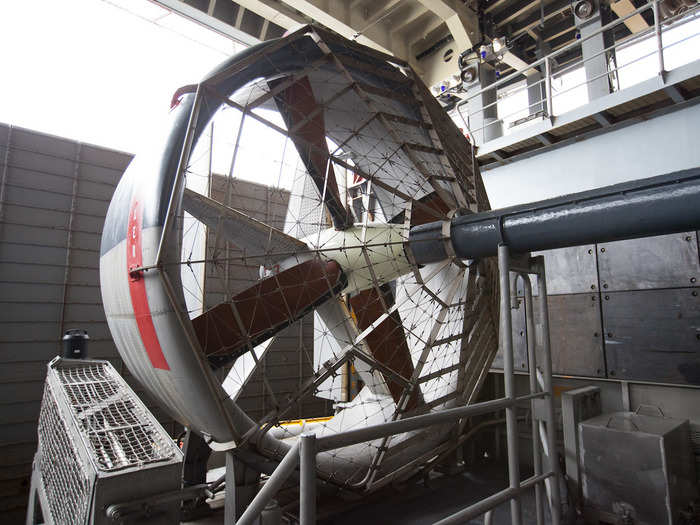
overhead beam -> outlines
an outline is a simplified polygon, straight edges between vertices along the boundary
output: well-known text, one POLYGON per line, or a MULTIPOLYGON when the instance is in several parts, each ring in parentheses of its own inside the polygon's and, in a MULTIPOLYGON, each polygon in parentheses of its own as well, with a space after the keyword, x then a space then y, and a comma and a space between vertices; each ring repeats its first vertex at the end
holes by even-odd
POLYGON ((283 4, 269 0, 236 0, 237 4, 242 7, 273 23, 286 29, 291 29, 308 23, 309 21, 288 8, 283 4))
POLYGON ((243 6, 239 5, 234 25, 235 25, 236 28, 240 29, 242 24, 243 18, 244 15, 246 10, 243 6))
MULTIPOLYGON (((515 70, 520 70, 528 67, 529 63, 521 58, 516 54, 509 50, 503 54, 501 61, 511 67, 515 70)), ((534 69, 532 69, 525 71, 526 76, 538 72, 534 69)))
POLYGON ((469 49, 478 42, 480 41, 481 37, 477 15, 462 3, 456 0, 418 0, 425 7, 434 13, 445 22, 456 43, 459 52, 469 49))
MULTIPOLYGON (((610 3, 611 10, 620 18, 623 18, 633 12, 636 8, 631 0, 618 0, 610 3)), ((649 26, 646 21, 641 15, 640 12, 623 21, 626 26, 633 34, 647 29, 649 26)))
POLYGON ((212 16, 206 12, 202 11, 191 6, 180 0, 153 0, 154 3, 172 12, 184 17, 238 42, 248 45, 253 45, 260 42, 257 38, 212 16))
POLYGON ((381 26, 361 27, 364 23, 359 20, 351 20, 351 11, 347 2, 340 0, 281 0, 282 3, 302 13, 308 17, 347 38, 355 40, 359 43, 378 50, 384 53, 397 55, 401 58, 405 58, 404 53, 396 53, 388 33, 381 26))
POLYGON ((527 0, 522 0, 514 4, 509 5, 500 12, 494 15, 494 24, 499 27, 512 21, 524 14, 538 7, 539 7, 539 1, 527 0))
POLYGON ((555 1, 545 6, 543 19, 541 18, 541 14, 539 12, 533 13, 527 17, 523 24, 512 28, 511 31, 511 38, 515 38, 522 33, 535 28, 543 21, 545 22, 550 19, 561 13, 571 9, 571 4, 570 0, 555 0, 555 1))
POLYGON ((404 0, 389 0, 379 6, 364 20, 367 25, 375 23, 383 18, 389 14, 401 4, 404 0))
POLYGON ((431 12, 418 3, 412 3, 408 9, 399 11, 401 15, 399 20, 392 22, 391 27, 391 34, 401 33, 417 20, 427 15, 431 12))
POLYGON ((509 0, 495 0, 491 2, 484 8, 483 13, 488 14, 498 9, 502 6, 506 4, 509 0))

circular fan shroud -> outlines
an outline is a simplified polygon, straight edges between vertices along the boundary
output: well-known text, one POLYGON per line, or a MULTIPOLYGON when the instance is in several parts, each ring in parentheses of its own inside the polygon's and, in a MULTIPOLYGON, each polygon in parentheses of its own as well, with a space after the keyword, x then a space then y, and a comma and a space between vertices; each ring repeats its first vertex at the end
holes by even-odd
MULTIPOLYGON (((355 156, 354 170, 371 181, 385 217, 408 226, 438 219, 447 208, 488 209, 488 203, 478 174, 472 173, 468 145, 418 79, 408 70, 409 78, 373 52, 315 28, 305 28, 289 36, 252 47, 221 65, 199 86, 201 101, 195 108, 195 93, 183 93, 173 113, 172 129, 159 151, 135 159, 117 188, 105 220, 100 265, 103 300, 113 338, 127 366, 153 396, 180 422, 218 442, 250 442, 266 455, 281 457, 293 441, 265 425, 262 430, 228 397, 211 372, 186 311, 179 271, 181 232, 171 227, 164 242, 163 267, 134 271, 154 264, 172 196, 178 213, 182 205, 182 191, 173 195, 182 149, 191 126, 196 141, 218 108, 235 92, 256 79, 266 79, 270 90, 291 79, 306 78, 318 107, 323 109, 325 134, 355 156)), ((335 432, 382 422, 417 411, 434 410, 473 400, 497 348, 494 308, 494 266, 488 262, 467 269, 456 260, 411 270, 398 278, 392 315, 398 316, 411 359, 398 374, 419 384, 413 395, 386 387, 397 383, 375 369, 370 372, 378 377, 376 389, 366 388, 339 414, 317 429, 318 433, 335 432)), ((367 485, 369 468, 406 475, 442 450, 453 424, 318 455, 320 475, 344 485, 367 485)), ((289 121, 289 113, 297 109, 282 89, 275 99, 282 112, 287 111, 287 128, 302 130, 302 144, 314 141, 304 133, 304 117, 289 121)), ((343 350, 350 346, 371 356, 372 348, 333 333, 343 350)), ((347 228, 337 202, 325 200, 336 227, 347 228)), ((371 301, 388 308, 375 275, 371 301)), ((318 151, 309 146, 305 161, 312 177, 318 151)), ((331 298, 318 308, 338 308, 337 290, 331 290, 331 298)))

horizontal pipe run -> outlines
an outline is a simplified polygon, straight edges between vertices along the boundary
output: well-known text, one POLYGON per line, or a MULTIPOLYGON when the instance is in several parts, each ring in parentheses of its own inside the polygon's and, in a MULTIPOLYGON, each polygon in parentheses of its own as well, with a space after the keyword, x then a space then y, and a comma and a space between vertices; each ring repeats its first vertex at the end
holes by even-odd
POLYGON ((297 467, 299 460, 299 441, 297 441, 287 453, 273 473, 257 494, 240 518, 236 521, 236 525, 250 525, 257 523, 259 515, 297 467))
MULTIPOLYGON (((455 253, 459 259, 473 259, 496 255, 499 243, 507 244, 513 253, 552 249, 601 242, 608 242, 632 238, 683 232, 698 229, 700 225, 700 167, 665 175, 629 182, 547 200, 483 213, 459 216, 452 220, 450 236, 455 253)), ((412 227, 409 239, 413 256, 418 264, 427 264, 448 258, 444 245, 441 221, 412 227)))
POLYGON ((116 521, 142 514, 148 514, 153 508, 163 504, 180 501, 185 501, 199 498, 203 496, 209 497, 210 485, 205 483, 192 486, 182 489, 153 495, 121 503, 111 504, 105 510, 105 515, 110 519, 116 521))
POLYGON ((522 482, 518 488, 507 488, 484 499, 456 513, 434 523, 433 525, 453 525, 462 524, 484 513, 513 498, 537 484, 542 482, 554 474, 551 471, 537 476, 533 476, 522 482))
POLYGON ((534 393, 511 399, 502 398, 498 399, 416 416, 331 435, 317 437, 316 444, 318 452, 331 450, 418 429, 424 428, 432 425, 446 423, 453 423, 458 419, 492 412, 514 406, 518 403, 536 398, 544 398, 548 394, 543 392, 534 393))

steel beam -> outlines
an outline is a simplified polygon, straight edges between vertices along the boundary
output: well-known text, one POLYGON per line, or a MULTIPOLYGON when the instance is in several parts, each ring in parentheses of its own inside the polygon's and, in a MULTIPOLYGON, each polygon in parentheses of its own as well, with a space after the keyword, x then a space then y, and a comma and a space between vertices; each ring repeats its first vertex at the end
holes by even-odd
POLYGON ((459 52, 469 49, 477 42, 481 39, 481 34, 477 14, 469 9, 462 3, 455 0, 417 0, 428 9, 444 20, 455 40, 459 52))
POLYGON ((328 2, 321 2, 317 0, 282 0, 283 3, 347 38, 355 40, 359 43, 378 50, 389 55, 394 54, 403 58, 403 52, 395 53, 396 49, 387 33, 382 26, 362 27, 351 19, 351 13, 341 0, 332 0, 328 2))
MULTIPOLYGON (((181 0, 153 0, 155 3, 168 10, 195 22, 237 42, 247 45, 255 45, 260 41, 253 36, 235 27, 216 18, 210 13, 201 11, 187 4, 181 0)), ((282 25, 277 21, 278 25, 282 25)))

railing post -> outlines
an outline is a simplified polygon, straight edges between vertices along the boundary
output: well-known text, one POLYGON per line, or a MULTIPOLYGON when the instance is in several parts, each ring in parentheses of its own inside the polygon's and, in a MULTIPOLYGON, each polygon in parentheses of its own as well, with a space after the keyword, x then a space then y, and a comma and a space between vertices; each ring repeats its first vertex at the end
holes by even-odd
POLYGON ((665 70, 663 51, 663 47, 661 29, 661 25, 659 9, 659 0, 653 0, 652 2, 654 22, 654 29, 656 37, 657 47, 657 52, 659 67, 659 74, 662 80, 664 80, 665 70))
POLYGON ((224 525, 234 525, 237 519, 236 510, 237 506, 236 501, 235 456, 233 450, 227 450, 225 454, 225 494, 224 517, 224 525))
POLYGON ((545 265, 543 256, 537 256, 535 265, 537 270, 538 288, 540 303, 540 318, 542 334, 543 382, 543 390, 548 393, 546 400, 546 432, 549 468, 553 473, 550 486, 550 505, 552 525, 559 525, 561 508, 559 485, 560 477, 556 445, 556 431, 554 413, 554 400, 552 384, 552 367, 546 281, 545 265))
MULTIPOLYGON (((522 274, 521 277, 523 281, 525 301, 526 327, 526 331, 529 373, 529 384, 531 393, 538 392, 537 371, 536 342, 531 280, 529 274, 522 274)), ((531 418, 533 447, 532 445, 534 475, 538 476, 542 474, 541 452, 539 434, 539 425, 535 408, 537 401, 533 399, 531 402, 531 418)), ((543 496, 542 484, 538 483, 535 487, 536 525, 544 525, 543 496)))
POLYGON ((316 455, 317 451, 315 434, 309 433, 305 433, 300 436, 300 525, 315 525, 316 521, 316 455))
MULTIPOLYGON (((503 354, 504 372, 504 388, 505 398, 512 400, 515 396, 514 388, 512 324, 510 294, 510 258, 508 246, 501 243, 498 247, 498 256, 500 291, 500 327, 501 349, 503 354)), ((520 476, 518 450, 518 432, 515 406, 507 406, 505 410, 506 418, 507 445, 509 476, 509 487, 516 491, 510 503, 512 525, 521 525, 521 515, 520 496, 518 490, 520 486, 520 476)))
POLYGON ((551 66, 551 62, 549 56, 544 58, 545 66, 545 86, 546 106, 547 116, 552 123, 553 117, 553 110, 552 89, 551 66))

